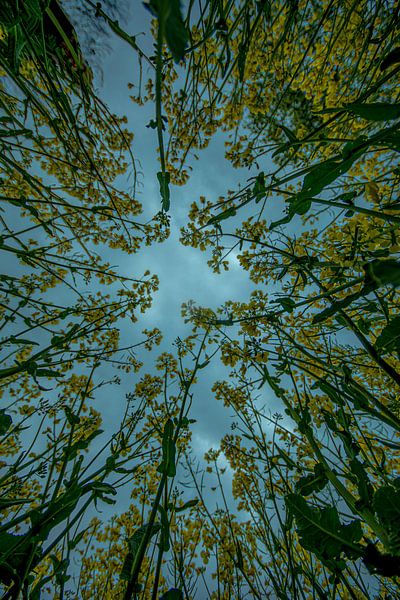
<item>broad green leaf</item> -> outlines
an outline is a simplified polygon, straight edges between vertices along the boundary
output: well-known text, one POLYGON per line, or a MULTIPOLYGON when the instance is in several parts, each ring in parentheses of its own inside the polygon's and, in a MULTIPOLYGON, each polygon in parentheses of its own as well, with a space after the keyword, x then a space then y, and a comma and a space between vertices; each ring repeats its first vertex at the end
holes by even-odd
POLYGON ((55 578, 57 585, 61 585, 67 581, 71 577, 66 574, 69 564, 69 559, 65 558, 61 560, 53 553, 49 558, 51 559, 53 566, 53 574, 55 578))
MULTIPOLYGON (((393 131, 389 131, 388 133, 381 137, 381 139, 379 142, 380 145, 387 146, 398 152, 400 152, 400 136, 399 132, 393 131)), ((386 207, 389 208, 389 206, 386 207)))
POLYGON ((188 37, 188 33, 186 29, 182 15, 180 0, 151 0, 147 6, 157 18, 167 45, 175 61, 178 62, 184 58, 188 37))
POLYGON ((323 189, 335 181, 339 177, 345 174, 351 167, 357 158, 364 152, 360 149, 348 158, 344 159, 337 156, 323 163, 317 165, 305 176, 302 187, 301 196, 315 196, 321 193, 323 189))
POLYGON ((163 211, 168 212, 170 205, 170 189, 169 191, 170 174, 167 172, 157 172, 157 176, 159 183, 160 194, 162 199, 162 207, 163 211))
POLYGON ((358 116, 367 120, 376 121, 383 121, 392 120, 400 118, 400 104, 394 104, 385 102, 379 103, 356 103, 347 104, 346 109, 358 116))
POLYGON ((348 306, 354 301, 362 296, 362 291, 348 296, 341 300, 333 302, 331 305, 313 317, 312 322, 314 324, 320 323, 336 314, 339 311, 343 310, 348 306))
POLYGON ((293 197, 290 201, 288 208, 288 212, 287 216, 278 221, 273 222, 269 225, 271 230, 280 225, 286 224, 290 222, 296 214, 300 215, 304 215, 310 210, 312 203, 312 198, 304 196, 302 192, 293 197))
POLYGON ((75 549, 77 546, 82 540, 83 539, 86 532, 87 530, 88 532, 88 528, 85 529, 77 534, 73 539, 68 541, 68 549, 71 550, 75 549))
POLYGON ((396 47, 385 56, 380 65, 380 70, 385 70, 394 64, 399 63, 400 61, 400 47, 396 47))
POLYGON ((239 82, 243 82, 245 71, 246 61, 248 50, 248 45, 245 43, 241 43, 239 46, 239 50, 237 60, 237 64, 239 75, 239 82))
POLYGON ((296 303, 293 299, 287 296, 288 297, 282 297, 273 301, 273 303, 277 303, 281 305, 283 309, 287 312, 292 313, 296 303))
POLYGON ((312 198, 306 197, 300 195, 294 198, 290 203, 289 213, 294 214, 303 215, 307 213, 311 207, 312 203, 312 198))
POLYGON ((231 326, 234 324, 232 319, 231 317, 228 319, 216 319, 214 322, 215 325, 226 326, 231 326))
POLYGON ((63 450, 69 460, 76 458, 77 454, 78 454, 79 450, 84 450, 88 448, 92 440, 99 435, 103 433, 103 430, 99 429, 94 431, 85 439, 79 440, 73 444, 69 447, 65 447, 63 450))
POLYGON ((365 282, 364 287, 371 290, 376 289, 384 285, 391 285, 397 288, 400 284, 400 262, 393 259, 383 260, 376 259, 364 266, 365 272, 365 282))
MULTIPOLYGON (((147 532, 150 524, 145 524, 136 530, 132 536, 128 540, 128 552, 125 559, 120 575, 120 579, 129 581, 131 576, 131 572, 134 560, 143 538, 147 532)), ((156 523, 151 526, 151 538, 155 535, 160 531, 161 527, 160 523, 156 523)))
POLYGON ((303 496, 308 496, 314 492, 321 491, 327 485, 328 481, 323 465, 317 463, 314 467, 314 473, 302 477, 296 482, 295 487, 296 492, 297 492, 303 496))
POLYGON ((316 382, 315 387, 317 387, 327 395, 335 404, 339 406, 343 406, 343 397, 342 393, 340 389, 339 390, 325 379, 321 379, 316 382))
MULTIPOLYGON (((355 457, 349 462, 350 469, 355 478, 355 482, 357 485, 358 491, 360 496, 360 500, 363 507, 370 508, 372 500, 373 494, 373 488, 371 484, 366 471, 362 463, 355 457)), ((358 508, 360 508, 360 501, 358 504, 358 508)))
POLYGON ((4 435, 9 429, 12 423, 12 419, 10 415, 6 414, 4 409, 0 409, 0 435, 4 435))
POLYGON ((379 350, 386 352, 391 352, 396 351, 400 356, 400 316, 392 318, 391 320, 382 331, 375 343, 375 347, 379 350))
POLYGON ((377 574, 386 577, 400 577, 400 556, 395 556, 381 552, 378 548, 376 544, 368 543, 364 552, 363 561, 371 574, 377 574))
POLYGON ((34 550, 34 558, 37 559, 41 553, 40 547, 31 539, 24 535, 16 535, 5 532, 0 532, 0 580, 3 584, 8 585, 12 582, 12 578, 16 574, 20 573, 26 563, 26 561, 34 550))
POLYGON ((390 486, 383 486, 376 491, 374 495, 373 502, 374 509, 380 522, 387 532, 390 546, 389 550, 396 554, 400 553, 400 490, 390 486))
POLYGON ((339 177, 343 175, 350 169, 353 164, 365 151, 369 144, 369 140, 364 136, 360 137, 345 144, 340 155, 338 155, 322 163, 319 163, 310 169, 303 181, 302 190, 291 199, 288 210, 288 215, 279 221, 271 223, 270 230, 279 225, 286 224, 290 222, 295 214, 304 215, 310 210, 312 203, 312 199, 319 194, 339 177))
POLYGON ((311 508, 302 496, 297 494, 290 494, 285 497, 286 507, 295 517, 301 544, 305 549, 315 553, 320 560, 330 566, 332 560, 337 561, 343 551, 350 556, 361 556, 362 548, 356 544, 362 537, 361 521, 355 520, 346 525, 341 523, 336 508, 330 507, 319 509, 311 508))

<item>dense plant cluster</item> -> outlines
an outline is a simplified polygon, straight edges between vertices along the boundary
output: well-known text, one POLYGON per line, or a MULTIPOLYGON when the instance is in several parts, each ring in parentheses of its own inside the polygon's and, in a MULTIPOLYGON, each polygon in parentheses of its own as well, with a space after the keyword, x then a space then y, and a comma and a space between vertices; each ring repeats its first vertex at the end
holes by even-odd
POLYGON ((400 320, 399 311, 400 261, 399 7, 392 1, 189 0, 183 8, 178 0, 149 0, 155 56, 148 56, 115 18, 115 6, 87 1, 77 13, 102 32, 111 31, 127 43, 137 59, 137 80, 129 86, 135 104, 153 103, 155 117, 148 123, 158 141, 160 212, 146 216, 136 196, 135 138, 126 128, 127 118, 113 115, 94 91, 93 75, 64 3, 55 0, 5 1, 0 8, 0 117, 2 226, 0 416, 0 591, 3 598, 167 599, 312 598, 398 598, 400 570, 400 320), (173 184, 185 185, 197 155, 218 132, 225 136, 225 159, 247 169, 242 186, 218 198, 201 197, 189 206, 187 222, 181 233, 181 253, 188 245, 204 253, 212 272, 228 271, 234 263, 252 290, 245 302, 230 298, 217 311, 189 300, 181 307, 188 334, 158 356, 150 373, 143 373, 138 355, 162 343, 159 329, 136 330, 160 283, 149 271, 126 278, 111 266, 112 257, 139 252, 169 237, 169 212, 174 213, 173 184), (191 408, 197 385, 217 364, 222 375, 212 386, 213 398, 232 415, 231 430, 201 458, 193 453, 191 408), (120 424, 113 433, 105 428, 95 400, 115 391, 122 375, 131 381, 120 424), (129 321, 133 331, 129 348, 121 345, 121 330, 129 321), (143 83, 143 63, 152 78, 143 83), (114 517, 106 508, 118 501, 114 517))

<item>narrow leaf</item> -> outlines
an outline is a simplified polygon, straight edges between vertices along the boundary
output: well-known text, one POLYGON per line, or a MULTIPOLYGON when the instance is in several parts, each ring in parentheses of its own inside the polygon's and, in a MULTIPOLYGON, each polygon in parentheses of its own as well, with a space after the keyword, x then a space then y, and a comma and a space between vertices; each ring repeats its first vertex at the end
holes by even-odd
POLYGON ((170 207, 170 189, 169 191, 170 174, 167 172, 157 172, 157 176, 159 183, 160 194, 162 199, 162 207, 163 211, 167 212, 170 207))
POLYGON ((367 120, 376 121, 386 121, 400 118, 400 104, 395 104, 383 102, 381 103, 352 103, 346 105, 346 109, 349 110, 356 115, 367 120))

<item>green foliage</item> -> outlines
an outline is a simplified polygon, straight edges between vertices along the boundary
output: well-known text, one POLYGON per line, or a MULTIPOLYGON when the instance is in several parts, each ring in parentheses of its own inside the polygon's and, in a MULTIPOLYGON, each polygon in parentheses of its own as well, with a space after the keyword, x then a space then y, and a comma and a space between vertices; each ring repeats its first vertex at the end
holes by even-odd
POLYGON ((176 452, 176 443, 174 437, 174 429, 172 420, 169 418, 165 425, 162 440, 162 462, 158 468, 158 472, 166 474, 169 477, 174 477, 176 473, 176 460, 175 456, 176 452))
POLYGON ((180 589, 176 588, 171 588, 171 589, 164 593, 160 598, 160 600, 183 600, 184 598, 183 592, 180 589))
POLYGON ((69 18, 57 1, 6 2, 0 8, 0 60, 4 75, 0 90, 1 187, 5 206, 0 248, 11 267, 0 276, 2 299, 1 379, 7 408, 0 409, 0 434, 3 438, 0 483, 0 578, 4 597, 66 597, 72 593, 86 599, 109 595, 126 600, 194 598, 199 576, 218 586, 209 595, 232 597, 397 597, 400 570, 399 455, 399 300, 399 107, 396 87, 399 56, 394 3, 311 3, 207 1, 198 10, 192 2, 153 0, 145 4, 156 18, 154 57, 139 48, 139 38, 124 30, 103 5, 86 0, 88 9, 131 47, 140 64, 137 101, 141 103, 142 73, 151 72, 152 80, 144 89, 156 106, 148 127, 158 135, 160 169, 157 174, 162 209, 152 220, 136 221, 141 209, 134 196, 116 188, 132 138, 93 92, 91 73, 69 18), (141 377, 128 401, 122 424, 107 439, 94 403, 103 372, 95 384, 94 373, 105 366, 129 371, 135 364, 136 340, 119 361, 119 328, 149 306, 157 280, 121 277, 92 249, 99 245, 128 252, 166 238, 172 184, 185 182, 192 148, 205 148, 215 132, 222 132, 232 164, 253 169, 236 191, 229 189, 224 197, 192 204, 182 242, 212 253, 208 264, 215 270, 228 269, 231 252, 253 287, 247 299, 232 299, 219 308, 183 306, 184 318, 194 327, 187 340, 176 339, 174 355, 161 354, 154 374, 141 377), (213 384, 214 399, 227 406, 235 421, 219 447, 206 453, 207 468, 191 451, 191 408, 199 374, 209 383, 219 355, 224 366, 224 380, 213 384), (120 489, 129 490, 131 503, 125 512, 108 521, 101 508, 120 499, 120 489), (78 552, 81 569, 77 590, 70 571, 78 552), (184 502, 180 486, 191 487, 190 500, 184 502), (280 219, 276 207, 286 204, 286 213, 280 219), (224 484, 227 463, 232 490, 224 484))
POLYGON ((387 103, 370 103, 368 104, 353 103, 346 105, 346 108, 356 115, 368 120, 375 121, 383 121, 394 120, 400 118, 400 105, 387 103))
POLYGON ((152 537, 160 531, 161 527, 162 526, 158 523, 151 525, 147 524, 137 529, 134 533, 128 540, 128 551, 120 574, 120 578, 128 581, 131 577, 131 572, 134 560, 144 536, 146 533, 150 533, 150 537, 152 537))
POLYGON ((373 502, 374 509, 377 515, 379 520, 387 532, 389 539, 389 550, 396 555, 400 555, 400 490, 390 486, 383 486, 376 491, 374 495, 373 502))
POLYGON ((309 496, 314 492, 318 492, 324 489, 328 482, 324 466, 318 463, 314 466, 313 473, 306 476, 301 477, 296 483, 295 488, 296 492, 304 496, 309 496))
POLYGON ((375 347, 381 351, 385 353, 391 353, 394 351, 396 351, 400 358, 400 317, 398 316, 390 320, 390 321, 384 328, 377 339, 375 343, 375 347))
POLYGON ((152 0, 144 6, 149 8, 154 15, 157 16, 161 30, 170 51, 175 61, 181 61, 184 57, 188 38, 188 34, 182 17, 181 4, 180 0, 152 0))
POLYGON ((157 177, 159 182, 161 199, 162 199, 162 209, 166 212, 168 212, 170 205, 170 190, 169 188, 170 176, 168 172, 158 172, 157 177))
POLYGON ((1 408, 0 413, 0 435, 4 435, 9 429, 12 423, 12 417, 8 414, 6 414, 5 410, 1 408))
POLYGON ((337 509, 333 507, 329 507, 321 509, 315 509, 309 506, 301 495, 291 494, 285 497, 286 507, 295 518, 301 545, 306 549, 314 553, 325 563, 329 566, 339 570, 346 566, 340 559, 343 552, 350 557, 362 556, 362 548, 356 543, 361 540, 362 534, 361 522, 356 520, 344 525, 340 521, 337 509))

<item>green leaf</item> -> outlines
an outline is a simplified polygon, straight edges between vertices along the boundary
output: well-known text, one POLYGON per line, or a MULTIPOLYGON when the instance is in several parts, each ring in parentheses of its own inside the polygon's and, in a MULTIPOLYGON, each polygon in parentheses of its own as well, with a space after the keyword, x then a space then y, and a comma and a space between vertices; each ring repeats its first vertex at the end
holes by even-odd
POLYGON ((360 546, 356 545, 363 535, 360 520, 355 520, 344 526, 341 522, 336 508, 332 507, 323 508, 322 510, 311 508, 302 496, 297 494, 289 494, 284 498, 287 508, 295 518, 297 526, 297 532, 300 538, 300 542, 303 548, 312 552, 332 570, 332 561, 337 561, 343 551, 349 556, 361 556, 362 550, 360 546))
POLYGON ((152 13, 157 17, 164 37, 168 47, 175 61, 178 62, 184 58, 188 37, 188 33, 185 26, 181 10, 181 4, 180 0, 150 0, 149 4, 144 6, 149 8, 152 13))
POLYGON ((376 259, 364 266, 365 274, 365 282, 364 287, 369 288, 371 291, 385 285, 391 285, 397 288, 400 284, 400 262, 393 259, 383 260, 376 259))
POLYGON ((189 508, 196 506, 198 504, 199 500, 200 499, 196 498, 195 499, 185 502, 182 506, 178 507, 174 507, 175 512, 178 513, 188 509, 189 508))
POLYGON ((350 168, 358 157, 362 154, 363 150, 360 149, 348 158, 344 159, 338 156, 335 157, 323 163, 321 163, 312 168, 310 172, 305 177, 303 183, 301 194, 303 196, 317 196, 327 186, 334 182, 339 177, 345 174, 350 168))
POLYGON ((360 500, 357 505, 359 509, 360 506, 370 508, 372 500, 373 494, 373 488, 370 482, 366 471, 362 463, 354 456, 349 463, 349 467, 355 478, 358 490, 360 496, 360 500))
POLYGON ((279 124, 279 127, 283 130, 287 137, 289 141, 293 143, 297 143, 298 142, 298 138, 296 136, 294 132, 284 125, 283 124, 279 124))
POLYGON ((92 440, 99 435, 103 433, 103 430, 99 429, 94 431, 85 439, 79 440, 73 444, 69 447, 65 447, 63 450, 69 460, 74 459, 77 455, 80 450, 84 450, 88 448, 92 440))
POLYGON ((45 368, 37 368, 34 374, 37 377, 47 377, 45 378, 60 377, 61 373, 57 371, 51 369, 45 368))
POLYGON ((303 496, 307 496, 317 491, 321 491, 328 483, 328 479, 326 475, 324 467, 318 462, 314 467, 314 473, 306 476, 301 477, 296 483, 295 488, 296 492, 303 496))
MULTIPOLYGON (((388 146, 398 152, 400 152, 400 135, 398 132, 394 131, 389 131, 388 133, 381 137, 380 142, 379 140, 380 145, 388 146)), ((389 206, 386 207, 389 208, 389 206)))
POLYGON ((11 499, 7 498, 0 498, 0 510, 8 508, 15 505, 20 505, 30 503, 34 501, 36 499, 32 498, 15 498, 11 499))
POLYGON ((290 206, 289 210, 290 214, 294 214, 303 215, 307 213, 311 207, 312 203, 312 198, 306 197, 299 195, 290 202, 290 206))
POLYGON ((237 64, 239 75, 239 82, 243 82, 245 71, 246 61, 248 49, 248 45, 245 43, 241 43, 239 46, 239 51, 237 59, 237 64))
POLYGON ((107 483, 98 481, 99 482, 94 482, 90 484, 90 489, 97 494, 108 494, 117 495, 117 492, 115 488, 111 485, 107 483))
POLYGON ((87 530, 88 532, 88 527, 77 534, 73 539, 68 541, 68 549, 71 550, 75 549, 77 546, 82 540, 83 539, 86 532, 87 530))
POLYGON ((396 351, 400 355, 400 315, 392 319, 386 326, 382 331, 375 343, 375 349, 386 352, 391 352, 396 351))
POLYGON ((400 104, 396 104, 384 102, 380 103, 356 103, 347 104, 346 109, 350 111, 357 116, 358 116, 367 120, 376 121, 383 121, 392 120, 400 118, 400 104))
POLYGON ((57 585, 61 585, 67 581, 71 577, 65 574, 69 565, 69 559, 65 558, 61 560, 57 558, 56 554, 49 555, 53 565, 53 574, 55 578, 57 585))
POLYGON ((159 183, 160 194, 162 199, 162 209, 166 212, 170 209, 170 192, 169 188, 170 176, 169 172, 157 172, 157 176, 159 183))
POLYGON ((379 520, 382 525, 388 533, 390 547, 389 548, 390 551, 396 554, 400 553, 400 490, 390 486, 383 486, 375 492, 373 500, 373 506, 379 520))
POLYGON ((288 297, 282 297, 272 301, 275 303, 277 303, 281 305, 286 312, 292 313, 294 308, 296 304, 294 300, 291 298, 287 296, 288 297))
POLYGON ((289 223, 296 214, 303 215, 307 213, 311 207, 312 203, 312 198, 304 196, 302 191, 300 193, 293 197, 289 203, 288 212, 287 216, 280 220, 275 222, 271 222, 270 229, 272 229, 280 225, 289 223))
POLYGON ((79 424, 80 420, 79 416, 75 415, 68 406, 65 406, 64 409, 68 423, 72 426, 78 424, 79 424))
POLYGON ((4 435, 7 432, 10 427, 12 423, 12 419, 10 415, 6 414, 4 409, 0 409, 0 435, 4 435))
POLYGON ((169 418, 165 425, 163 434, 162 445, 162 461, 157 471, 161 473, 166 473, 168 477, 174 477, 176 473, 175 456, 176 448, 173 436, 174 429, 172 420, 169 418))
POLYGON ((254 186, 252 191, 256 202, 259 202, 265 195, 266 190, 265 185, 265 176, 263 172, 262 172, 257 175, 254 186))
POLYGON ((228 319, 216 319, 214 322, 215 325, 226 326, 231 326, 234 324, 232 319, 231 317, 228 319))
MULTIPOLYGON (((120 579, 129 581, 131 576, 131 572, 134 560, 143 538, 147 532, 150 524, 146 524, 141 527, 137 529, 134 533, 128 540, 128 552, 125 559, 120 575, 120 579)), ((152 537, 160 531, 161 527, 160 523, 156 523, 151 526, 151 531, 150 536, 152 537)))
POLYGON ((236 215, 236 210, 234 207, 230 207, 221 213, 210 218, 208 222, 207 221, 207 226, 212 224, 215 223, 219 222, 228 218, 236 215))
POLYGON ((160 548, 166 553, 170 548, 169 531, 170 533, 170 524, 167 513, 163 506, 159 505, 158 509, 160 513, 161 521, 161 525, 160 548))
POLYGON ((400 61, 400 47, 396 47, 385 56, 380 65, 380 69, 381 71, 385 70, 394 64, 399 63, 400 61))
POLYGON ((313 324, 319 323, 334 315, 339 311, 344 309, 358 299, 385 285, 391 285, 397 288, 400 284, 400 263, 394 259, 382 260, 376 259, 364 265, 365 274, 364 283, 362 290, 349 295, 342 299, 334 302, 328 307, 313 317, 313 324))
POLYGON ((18 580, 20 574, 26 566, 27 559, 36 560, 40 557, 41 551, 37 543, 30 539, 25 535, 16 535, 5 532, 0 532, 0 580, 3 584, 8 585, 14 580, 18 580))
POLYGON ((44 511, 39 508, 31 511, 29 515, 32 525, 32 529, 37 540, 45 541, 52 530, 59 524, 68 519, 74 510, 79 500, 84 492, 84 488, 80 485, 74 484, 44 511))
POLYGON ((171 589, 164 593, 160 598, 160 600, 184 600, 184 596, 183 593, 180 589, 176 588, 171 588, 171 589))
POLYGON ((39 344, 38 342, 32 341, 27 339, 19 338, 12 336, 9 341, 14 344, 21 345, 32 345, 38 346, 39 344))
MULTIPOLYGON (((356 293, 358 294, 353 294, 346 297, 342 300, 333 302, 331 305, 313 317, 312 322, 314 324, 320 323, 336 314, 339 311, 345 308, 362 295, 361 293, 356 293)), ((347 325, 347 322, 344 323, 347 325)))

